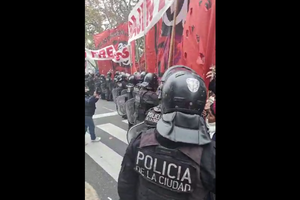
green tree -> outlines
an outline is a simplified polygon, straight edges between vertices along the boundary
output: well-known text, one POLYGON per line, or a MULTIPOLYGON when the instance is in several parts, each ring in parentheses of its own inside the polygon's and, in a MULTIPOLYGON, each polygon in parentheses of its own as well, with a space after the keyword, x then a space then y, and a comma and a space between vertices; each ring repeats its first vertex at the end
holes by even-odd
POLYGON ((95 0, 87 0, 85 2, 85 44, 86 48, 91 49, 95 49, 95 46, 93 40, 93 35, 100 33, 103 31, 104 31, 103 22, 103 16, 99 11, 99 9, 92 4, 93 3, 91 2, 95 0))
MULTIPOLYGON (((93 35, 100 33, 108 29, 112 29, 116 27, 120 24, 128 21, 128 16, 132 9, 137 4, 139 0, 85 0, 85 19, 86 47, 90 49, 94 49, 95 48, 93 39, 93 35), (88 41, 92 42, 90 45, 88 41)), ((143 54, 144 48, 144 38, 136 39, 136 60, 139 60, 139 57, 143 54)))

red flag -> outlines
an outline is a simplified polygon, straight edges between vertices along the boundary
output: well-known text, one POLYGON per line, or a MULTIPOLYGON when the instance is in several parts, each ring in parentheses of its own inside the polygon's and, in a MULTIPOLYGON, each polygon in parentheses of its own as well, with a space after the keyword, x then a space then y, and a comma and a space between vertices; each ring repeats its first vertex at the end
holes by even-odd
POLYGON ((190 1, 189 10, 186 18, 186 22, 184 26, 182 50, 182 60, 185 65, 193 69, 204 79, 207 87, 209 83, 209 79, 206 78, 206 74, 211 66, 215 64, 215 0, 205 0, 201 1, 190 1))
POLYGON ((133 41, 130 43, 131 47, 131 60, 132 64, 131 69, 131 74, 133 74, 136 70, 137 72, 136 66, 137 68, 135 58, 135 41, 133 41))

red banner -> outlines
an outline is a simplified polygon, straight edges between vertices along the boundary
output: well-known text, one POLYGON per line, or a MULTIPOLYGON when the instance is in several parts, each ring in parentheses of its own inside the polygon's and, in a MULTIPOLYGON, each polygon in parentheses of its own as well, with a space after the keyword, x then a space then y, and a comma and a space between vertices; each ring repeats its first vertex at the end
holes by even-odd
MULTIPOLYGON (((146 59, 147 71, 157 73, 160 78, 168 67, 168 61, 171 35, 174 21, 173 20, 175 7, 174 9, 174 3, 166 12, 163 16, 161 20, 150 30, 146 36, 146 59)), ((182 64, 181 58, 182 54, 181 49, 182 45, 183 29, 183 23, 185 19, 186 15, 188 11, 188 0, 178 0, 177 14, 176 21, 175 31, 174 50, 173 61, 171 65, 182 64)))
POLYGON ((209 71, 209 67, 215 64, 215 39, 215 0, 204 0, 199 2, 197 1, 191 1, 189 8, 189 11, 186 18, 186 22, 184 26, 182 49, 182 61, 186 66, 190 67, 196 71, 201 77, 205 79, 206 85, 208 85, 209 81, 206 77, 206 73, 209 71))
POLYGON ((134 7, 130 13, 128 17, 129 33, 129 42, 133 41, 144 36, 144 34, 148 32, 160 19, 164 14, 169 7, 173 4, 174 0, 146 0, 142 1, 139 1, 134 7))
MULTIPOLYGON (((215 65, 215 0, 208 0, 198 1, 178 0, 178 8, 176 20, 175 41, 175 47, 172 65, 181 64, 185 65, 195 70, 205 81, 207 85, 210 81, 205 78, 210 66, 215 65)), ((146 34, 146 59, 147 71, 156 73, 161 77, 167 68, 169 55, 170 39, 173 22, 173 8, 171 6, 160 21, 146 34)))
MULTIPOLYGON (((122 49, 127 45, 128 39, 128 23, 123 23, 114 29, 110 29, 103 32, 94 36, 94 41, 96 49, 101 49, 107 46, 112 45, 113 45, 116 51, 118 51, 122 49)), ((131 61, 127 60, 124 62, 118 63, 114 63, 114 62, 110 60, 105 60, 107 61, 98 61, 99 71, 102 75, 102 73, 105 74, 110 70, 117 71, 122 71, 128 73, 130 73, 130 62, 131 61)))

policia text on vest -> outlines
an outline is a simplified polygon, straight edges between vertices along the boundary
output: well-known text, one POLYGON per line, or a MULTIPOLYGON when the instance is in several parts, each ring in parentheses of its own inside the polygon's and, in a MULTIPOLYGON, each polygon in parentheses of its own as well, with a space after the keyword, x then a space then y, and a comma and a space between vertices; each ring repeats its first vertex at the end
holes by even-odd
POLYGON ((135 166, 135 170, 147 180, 157 185, 172 191, 183 193, 191 193, 194 189, 196 173, 196 169, 190 165, 186 163, 180 162, 178 160, 178 163, 170 162, 168 160, 161 158, 157 155, 154 154, 149 156, 149 152, 144 152, 140 149, 137 154, 135 166))

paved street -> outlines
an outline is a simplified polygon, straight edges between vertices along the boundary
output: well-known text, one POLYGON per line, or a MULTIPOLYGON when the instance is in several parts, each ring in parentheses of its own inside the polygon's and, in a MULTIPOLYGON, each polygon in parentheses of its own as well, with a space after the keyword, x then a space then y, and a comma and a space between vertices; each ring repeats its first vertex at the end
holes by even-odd
POLYGON ((97 192, 101 200, 119 200, 117 192, 117 183, 118 175, 120 170, 121 164, 127 145, 126 135, 127 129, 127 120, 125 120, 117 114, 114 102, 110 102, 100 99, 97 103, 97 107, 96 112, 94 116, 94 120, 96 128, 96 135, 101 137, 100 142, 90 142, 90 136, 88 133, 85 135, 85 139, 88 143, 85 147, 85 181, 92 185, 97 192))

